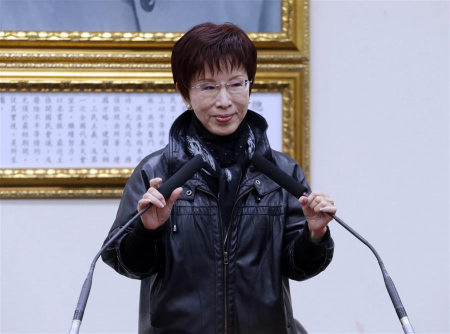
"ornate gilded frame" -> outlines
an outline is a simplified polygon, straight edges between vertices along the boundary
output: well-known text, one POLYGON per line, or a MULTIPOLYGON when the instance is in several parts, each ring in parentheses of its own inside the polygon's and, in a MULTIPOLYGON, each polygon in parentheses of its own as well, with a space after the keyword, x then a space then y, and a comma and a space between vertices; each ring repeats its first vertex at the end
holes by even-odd
MULTIPOLYGON (((75 32, 65 31, 58 32, 40 31, 0 31, 0 47, 15 48, 40 48, 44 47, 63 48, 121 48, 157 49, 166 50, 184 34, 177 32, 83 32, 79 31, 75 32)), ((281 0, 281 32, 271 33, 248 33, 258 49, 282 49, 290 52, 293 57, 308 58, 309 12, 309 0, 281 0)), ((19 53, 12 51, 4 56, 17 58, 38 56, 36 53, 19 53)), ((52 56, 52 52, 46 54, 47 58, 52 56)), ((72 57, 67 54, 63 57, 72 57)), ((149 59, 144 54, 145 60, 149 59)), ((131 55, 134 59, 137 55, 131 55)))
MULTIPOLYGON (((123 186, 133 169, 92 169, 0 169, 0 198, 69 197, 120 197, 123 186)), ((169 72, 149 73, 145 76, 138 72, 134 75, 127 73, 106 73, 102 76, 92 72, 85 73, 80 77, 73 77, 73 73, 45 74, 39 72, 31 76, 29 72, 18 73, 14 72, 4 73, 0 81, 0 92, 34 92, 38 91, 57 92, 174 92, 173 84, 169 72)), ((283 125, 283 151, 297 159, 303 166, 304 170, 309 170, 309 158, 308 154, 309 134, 307 104, 307 98, 302 94, 306 76, 306 67, 300 65, 295 67, 297 71, 291 71, 289 66, 282 71, 260 70, 254 88, 254 92, 282 92, 283 125), (303 104, 300 115, 294 106, 303 104)))
MULTIPOLYGON (((8 91, 35 92, 40 91, 59 92, 174 92, 170 69, 170 47, 183 34, 175 33, 130 33, 30 32, 2 32, 0 34, 0 93, 8 91)), ((282 33, 249 33, 258 49, 258 70, 254 88, 255 92, 282 92, 283 116, 283 151, 297 160, 309 176, 309 146, 310 141, 309 124, 309 0, 282 0, 282 33)), ((0 169, 0 199, 15 198, 107 198, 120 197, 123 186, 133 170, 129 169, 0 169)))

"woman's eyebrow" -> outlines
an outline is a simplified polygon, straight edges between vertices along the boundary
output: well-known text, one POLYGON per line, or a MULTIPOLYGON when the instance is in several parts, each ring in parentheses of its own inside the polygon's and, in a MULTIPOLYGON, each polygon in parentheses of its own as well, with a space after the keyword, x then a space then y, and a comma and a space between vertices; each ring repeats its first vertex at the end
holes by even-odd
MULTIPOLYGON (((197 82, 215 82, 218 81, 213 78, 202 78, 200 79, 201 78, 197 79, 197 82)), ((246 75, 244 74, 238 74, 231 77, 226 81, 229 81, 234 79, 238 77, 242 77, 246 75)))
POLYGON ((200 78, 202 79, 197 79, 197 82, 204 81, 211 82, 212 81, 216 81, 212 78, 200 78))

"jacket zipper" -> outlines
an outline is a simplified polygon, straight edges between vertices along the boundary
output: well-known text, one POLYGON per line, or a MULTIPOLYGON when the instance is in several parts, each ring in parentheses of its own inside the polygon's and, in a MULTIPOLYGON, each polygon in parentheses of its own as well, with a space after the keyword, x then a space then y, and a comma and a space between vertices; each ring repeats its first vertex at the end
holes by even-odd
MULTIPOLYGON (((202 189, 198 189, 210 195, 217 200, 218 204, 219 214, 220 228, 223 242, 222 246, 223 254, 223 260, 224 282, 224 333, 227 334, 228 330, 228 326, 227 317, 228 317, 227 306, 228 299, 227 292, 227 276, 228 271, 227 267, 229 263, 228 252, 228 235, 230 231, 232 225, 231 220, 224 238, 223 235, 223 224, 222 220, 220 202, 218 198, 211 193, 202 189)), ((246 191, 239 196, 234 202, 231 215, 231 219, 232 219, 236 203, 244 196, 250 192, 254 187, 251 187, 246 191)), ((239 182, 240 183, 242 177, 242 173, 239 182)), ((240 190, 238 188, 237 192, 240 190)))
MULTIPOLYGON (((224 326, 225 330, 224 333, 226 334, 227 332, 227 303, 226 290, 227 272, 226 267, 228 264, 228 255, 226 251, 224 250, 223 243, 222 244, 222 249, 224 258, 223 261, 224 283, 224 326)), ((219 198, 210 192, 199 188, 199 190, 205 193, 210 195, 214 198, 215 198, 218 204, 219 216, 220 227, 220 231, 222 242, 224 241, 223 230, 223 224, 222 220, 220 203, 219 198)))
MULTIPOLYGON (((231 228, 233 215, 236 204, 241 198, 250 192, 253 188, 254 187, 251 187, 245 192, 240 195, 234 202, 231 214, 231 218, 224 240, 223 248, 224 252, 224 304, 225 310, 224 308, 225 313, 224 326, 224 333, 226 334, 228 333, 227 316, 227 306, 228 302, 227 289, 227 277, 228 269, 227 267, 229 262, 228 259, 228 236, 231 228)), ((239 184, 241 180, 240 178, 239 182, 239 184)))

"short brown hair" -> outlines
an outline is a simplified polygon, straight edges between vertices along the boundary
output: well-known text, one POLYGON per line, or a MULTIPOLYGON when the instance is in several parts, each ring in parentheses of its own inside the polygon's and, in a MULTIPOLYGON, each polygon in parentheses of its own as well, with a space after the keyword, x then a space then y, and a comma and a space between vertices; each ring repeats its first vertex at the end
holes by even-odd
POLYGON ((178 88, 180 92, 185 99, 189 100, 189 87, 194 76, 204 74, 205 65, 208 66, 213 75, 215 70, 222 71, 221 66, 225 65, 231 71, 242 66, 246 71, 249 79, 253 81, 255 76, 257 63, 257 52, 254 45, 242 29, 231 23, 227 23, 219 25, 208 22, 193 27, 173 45, 171 61, 174 83, 178 84, 178 88))

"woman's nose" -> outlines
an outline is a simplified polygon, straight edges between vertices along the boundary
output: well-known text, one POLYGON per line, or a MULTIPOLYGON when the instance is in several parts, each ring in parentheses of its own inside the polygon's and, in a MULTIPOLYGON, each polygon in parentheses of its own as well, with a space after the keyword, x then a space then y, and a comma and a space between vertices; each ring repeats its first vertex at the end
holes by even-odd
POLYGON ((227 108, 232 105, 231 101, 231 97, 230 94, 224 85, 222 88, 221 86, 217 95, 216 106, 219 107, 223 108, 227 108))

